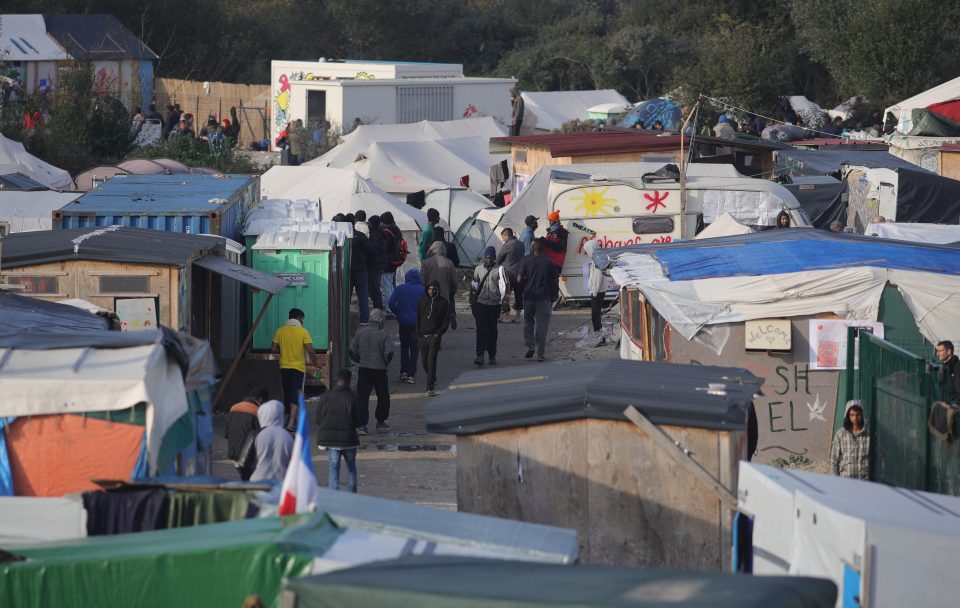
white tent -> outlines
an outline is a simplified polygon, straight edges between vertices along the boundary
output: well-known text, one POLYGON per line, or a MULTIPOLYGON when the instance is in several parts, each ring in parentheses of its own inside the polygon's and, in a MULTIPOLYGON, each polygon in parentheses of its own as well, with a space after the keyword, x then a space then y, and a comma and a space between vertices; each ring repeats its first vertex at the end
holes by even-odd
POLYGON ((840 590, 837 606, 854 605, 843 603, 843 598, 860 597, 858 605, 867 608, 886 606, 946 607, 956 605, 954 578, 944 574, 944 566, 960 556, 960 497, 928 493, 863 481, 740 462, 738 511, 753 520, 752 537, 753 573, 765 575, 787 574, 827 578, 834 581, 840 590))
POLYGON ((520 94, 524 102, 525 124, 529 120, 525 117, 533 114, 536 118, 536 130, 549 131, 561 128, 563 123, 573 119, 587 120, 589 108, 603 104, 614 104, 620 107, 627 108, 631 106, 627 99, 615 90, 611 89, 602 90, 534 92, 525 91, 520 94))
POLYGON ((479 137, 487 141, 491 138, 506 135, 506 129, 491 117, 482 117, 450 121, 425 121, 409 124, 371 125, 362 125, 352 132, 343 137, 343 142, 323 155, 304 164, 343 168, 368 156, 368 152, 372 144, 386 142, 410 142, 479 137))
POLYGON ((752 229, 736 220, 730 213, 725 212, 696 236, 693 238, 696 240, 751 233, 752 229))
POLYGON ((461 176, 468 176, 470 188, 482 194, 490 194, 490 167, 509 157, 505 154, 489 154, 489 138, 477 136, 437 140, 378 142, 371 145, 363 159, 348 166, 380 188, 396 196, 401 196, 408 193, 461 186, 461 176))
POLYGON ((7 234, 52 229, 52 213, 58 210, 83 195, 83 192, 60 192, 47 190, 33 191, 10 191, 0 190, 0 227, 4 227, 7 234))
POLYGON ((912 129, 912 110, 926 108, 933 104, 960 99, 960 76, 899 102, 885 109, 884 118, 889 111, 899 120, 897 130, 904 134, 912 129))
POLYGON ((57 190, 62 190, 70 188, 73 182, 68 172, 43 161, 27 152, 22 143, 17 142, 0 135, 0 175, 15 173, 20 173, 49 188, 57 190))
POLYGON ((261 176, 261 193, 264 198, 313 201, 320 200, 320 219, 328 221, 337 213, 352 213, 359 209, 365 210, 369 216, 387 211, 392 212, 399 227, 405 232, 417 233, 426 222, 425 213, 399 201, 363 178, 352 170, 315 166, 302 165, 298 166, 274 166, 261 176))
POLYGON ((156 473, 162 438, 175 421, 189 411, 181 368, 160 343, 122 348, 68 348, 48 350, 8 349, 0 347, 0 360, 5 361, 0 373, 0 416, 23 416, 127 410, 140 402, 146 403, 146 442, 150 474, 156 473))
POLYGON ((478 264, 482 256, 482 251, 486 244, 487 236, 483 233, 472 229, 476 215, 483 210, 495 208, 487 198, 471 190, 462 188, 450 188, 432 191, 427 195, 425 208, 435 208, 440 212, 441 220, 447 223, 454 236, 454 243, 458 249, 461 265, 467 266, 478 264))
POLYGON ((960 242, 960 225, 952 225, 921 223, 902 223, 886 222, 884 223, 870 223, 865 230, 864 235, 897 240, 908 241, 916 243, 947 244, 960 242))

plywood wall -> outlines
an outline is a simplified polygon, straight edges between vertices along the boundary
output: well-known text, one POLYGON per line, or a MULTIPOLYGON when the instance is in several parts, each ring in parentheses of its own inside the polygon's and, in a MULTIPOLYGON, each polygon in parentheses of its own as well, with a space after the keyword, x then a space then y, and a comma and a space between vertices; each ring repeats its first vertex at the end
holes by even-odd
POLYGON ((195 127, 198 131, 205 123, 207 116, 212 115, 229 118, 231 105, 237 107, 241 123, 240 146, 247 147, 253 140, 270 139, 269 131, 264 130, 265 125, 269 128, 270 96, 270 85, 242 84, 210 82, 208 94, 203 82, 165 78, 157 78, 154 83, 155 91, 154 99, 158 110, 165 116, 167 104, 179 103, 183 111, 195 115, 195 127))

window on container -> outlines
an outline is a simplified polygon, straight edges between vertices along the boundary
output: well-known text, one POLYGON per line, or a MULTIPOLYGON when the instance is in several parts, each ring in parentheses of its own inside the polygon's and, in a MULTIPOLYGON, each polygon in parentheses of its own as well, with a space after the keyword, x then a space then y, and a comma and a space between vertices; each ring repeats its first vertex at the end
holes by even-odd
POLYGON ((149 293, 150 277, 142 275, 103 275, 99 277, 99 292, 103 294, 136 293, 149 293))
POLYGON ((15 285, 19 285, 23 287, 22 291, 18 291, 23 295, 35 295, 58 294, 58 276, 13 275, 6 275, 7 284, 15 285))
POLYGON ((453 119, 453 96, 454 90, 452 85, 427 84, 423 85, 399 85, 396 90, 397 100, 397 123, 412 123, 424 120, 444 121, 453 119))
POLYGON ((632 229, 635 234, 652 234, 671 233, 674 229, 674 219, 671 217, 639 217, 632 220, 632 229))

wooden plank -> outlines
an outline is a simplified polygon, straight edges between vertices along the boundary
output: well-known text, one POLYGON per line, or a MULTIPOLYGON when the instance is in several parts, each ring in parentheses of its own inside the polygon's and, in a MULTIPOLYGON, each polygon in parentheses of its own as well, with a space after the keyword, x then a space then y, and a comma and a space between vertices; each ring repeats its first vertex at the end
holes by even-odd
POLYGON ((728 507, 732 509, 737 508, 737 498, 734 494, 698 463, 691 458, 681 447, 631 405, 624 410, 624 415, 647 435, 652 440, 686 470, 695 479, 711 492, 728 507))

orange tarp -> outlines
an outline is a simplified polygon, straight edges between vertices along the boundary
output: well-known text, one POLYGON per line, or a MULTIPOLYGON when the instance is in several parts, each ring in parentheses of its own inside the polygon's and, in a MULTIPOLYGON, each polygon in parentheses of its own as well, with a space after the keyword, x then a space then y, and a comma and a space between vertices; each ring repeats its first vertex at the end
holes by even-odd
POLYGON ((47 415, 19 418, 5 430, 14 486, 15 496, 61 496, 70 493, 99 489, 90 479, 126 479, 130 477, 140 452, 144 430, 143 426, 108 421, 76 415, 47 415))

